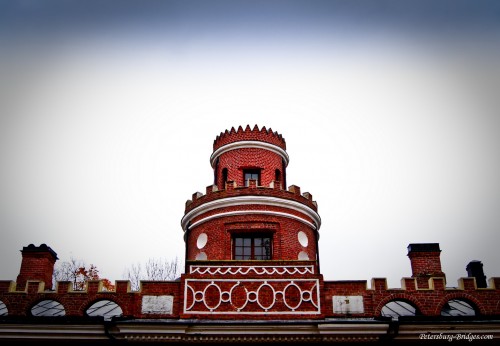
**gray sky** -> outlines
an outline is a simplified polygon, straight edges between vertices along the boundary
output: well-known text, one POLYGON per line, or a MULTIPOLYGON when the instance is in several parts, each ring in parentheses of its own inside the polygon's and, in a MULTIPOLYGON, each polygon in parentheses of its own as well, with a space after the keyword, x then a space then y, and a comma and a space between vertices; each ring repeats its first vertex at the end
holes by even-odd
POLYGON ((487 277, 499 276, 500 172, 500 7, 496 2, 473 1, 433 2, 365 1, 257 1, 123 2, 14 1, 0 4, 0 250, 0 278, 16 280, 21 260, 19 250, 30 243, 50 245, 63 261, 73 257, 97 265, 104 277, 121 280, 124 269, 153 257, 184 258, 181 223, 186 199, 213 182, 209 159, 214 138, 223 130, 246 124, 271 127, 285 137, 290 158, 286 181, 310 192, 319 204, 321 269, 326 280, 388 278, 390 286, 399 287, 400 278, 412 274, 405 247, 412 242, 440 242, 448 286, 454 286, 470 260, 483 260, 487 277))

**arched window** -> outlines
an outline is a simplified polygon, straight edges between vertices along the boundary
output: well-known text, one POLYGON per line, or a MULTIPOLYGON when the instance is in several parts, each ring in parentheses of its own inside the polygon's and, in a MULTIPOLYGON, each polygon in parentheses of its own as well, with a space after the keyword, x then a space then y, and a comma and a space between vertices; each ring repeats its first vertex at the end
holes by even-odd
POLYGON ((0 302, 0 316, 7 316, 8 314, 8 310, 5 304, 1 301, 0 302))
POLYGON ((408 302, 401 300, 393 300, 384 305, 381 311, 381 315, 385 317, 390 317, 394 320, 396 320, 401 316, 414 316, 419 314, 417 308, 412 304, 408 302))
POLYGON ((31 314, 38 317, 45 316, 65 316, 65 311, 64 306, 60 303, 54 300, 43 300, 34 305, 31 310, 31 314))
POLYGON ((279 169, 276 169, 275 172, 275 181, 281 181, 281 173, 279 169))
POLYGON ((228 172, 227 168, 223 168, 225 169, 222 169, 222 188, 225 189, 225 185, 227 182, 228 176, 228 172))
POLYGON ((112 317, 119 316, 123 315, 123 312, 120 306, 114 302, 110 300, 100 300, 91 305, 86 311, 87 316, 103 316, 105 320, 111 320, 112 317))
POLYGON ((476 309, 468 302, 462 299, 451 299, 444 305, 441 311, 441 316, 476 316, 476 309))
POLYGON ((286 187, 286 164, 284 159, 282 159, 282 171, 283 175, 282 180, 283 181, 282 184, 283 187, 286 187))
POLYGON ((217 177, 219 162, 219 158, 217 158, 215 163, 214 172, 214 185, 217 185, 218 181, 217 182, 217 177))

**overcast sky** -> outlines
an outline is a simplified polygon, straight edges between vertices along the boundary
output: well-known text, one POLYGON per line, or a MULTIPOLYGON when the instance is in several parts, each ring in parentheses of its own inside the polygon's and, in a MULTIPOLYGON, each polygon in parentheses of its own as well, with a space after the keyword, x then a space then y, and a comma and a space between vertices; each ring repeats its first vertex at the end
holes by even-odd
POLYGON ((213 176, 209 162, 213 141, 221 131, 246 124, 271 127, 285 137, 290 158, 286 181, 310 192, 318 203, 321 217, 320 250, 321 270, 327 280, 367 279, 387 276, 390 286, 399 287, 401 278, 412 275, 406 247, 413 242, 440 242, 443 271, 447 274, 448 286, 456 286, 469 260, 482 260, 487 277, 500 276, 499 226, 500 219, 500 7, 497 1, 160 1, 23 1, 0 2, 0 280, 15 280, 19 270, 23 245, 47 243, 63 261, 73 257, 97 265, 102 276, 113 280, 123 278, 124 269, 135 263, 159 257, 184 259, 183 231, 180 226, 186 200, 212 183, 213 176))

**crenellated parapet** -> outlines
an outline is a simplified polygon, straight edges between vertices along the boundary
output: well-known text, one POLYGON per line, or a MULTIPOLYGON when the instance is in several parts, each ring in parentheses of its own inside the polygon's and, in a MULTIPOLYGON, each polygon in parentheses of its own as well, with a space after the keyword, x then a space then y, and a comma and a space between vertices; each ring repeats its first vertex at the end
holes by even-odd
POLYGON ((180 297, 180 281, 153 282, 149 281, 141 281, 139 291, 132 291, 129 281, 121 280, 115 282, 115 287, 113 291, 106 290, 102 280, 88 281, 83 290, 75 290, 72 283, 68 281, 57 282, 54 290, 47 289, 44 281, 28 280, 23 288, 16 287, 16 283, 12 281, 0 281, 0 311, 3 305, 3 316, 21 316, 44 317, 64 316, 87 317, 101 316, 107 319, 120 316, 127 316, 137 318, 169 318, 178 317, 180 297))
POLYGON ((300 187, 292 185, 288 190, 283 190, 279 181, 272 181, 269 187, 258 186, 256 180, 250 180, 248 186, 238 186, 232 181, 226 183, 226 190, 220 190, 214 185, 206 187, 206 194, 194 193, 191 200, 186 202, 186 212, 181 221, 181 225, 185 233, 185 239, 188 244, 188 259, 231 259, 231 255, 234 251, 234 235, 254 230, 256 234, 266 233, 272 240, 272 255, 274 259, 312 259, 316 257, 316 246, 321 219, 317 211, 317 205, 311 194, 307 192, 302 194, 300 187), (201 236, 210 240, 209 246, 199 247, 196 243, 201 236))
POLYGON ((431 277, 423 287, 419 286, 419 280, 415 277, 401 279, 401 288, 388 288, 386 278, 372 278, 370 288, 366 280, 325 281, 324 286, 325 303, 333 310, 323 312, 328 316, 335 317, 349 316, 361 317, 386 316, 396 318, 400 316, 465 316, 488 315, 492 316, 500 314, 500 278, 490 278, 488 288, 478 288, 474 277, 460 278, 457 287, 447 287, 443 277, 431 277))
POLYGON ((386 278, 373 278, 370 284, 365 280, 325 281, 317 271, 314 261, 279 261, 257 262, 235 261, 231 263, 224 261, 191 261, 189 273, 183 274, 180 281, 141 281, 139 291, 132 291, 130 282, 124 280, 116 281, 114 291, 106 291, 102 281, 88 281, 85 290, 74 290, 71 282, 57 282, 54 290, 48 290, 42 281, 28 280, 22 289, 17 289, 15 281, 0 281, 0 316, 71 316, 88 317, 99 316, 109 319, 113 317, 142 318, 196 318, 227 319, 237 318, 264 319, 269 318, 292 319, 296 316, 311 318, 333 318, 348 317, 370 318, 384 316, 391 313, 399 313, 403 316, 500 316, 500 277, 490 278, 487 288, 477 288, 475 277, 459 278, 457 287, 446 287, 443 277, 429 278, 428 288, 419 287, 416 278, 402 278, 400 288, 388 288, 386 278))
POLYGON ((258 186, 256 180, 250 180, 249 186, 239 186, 233 181, 227 182, 224 190, 219 190, 216 185, 211 185, 206 187, 205 194, 198 192, 193 193, 192 199, 186 201, 185 206, 185 213, 189 212, 202 204, 224 198, 240 196, 259 195, 279 198, 291 200, 301 203, 316 211, 318 210, 317 202, 313 200, 313 196, 308 192, 301 193, 301 188, 295 185, 289 186, 287 191, 283 189, 280 181, 273 181, 267 186, 258 186))
POLYGON ((213 146, 213 150, 215 151, 221 147, 228 144, 240 141, 257 141, 269 143, 277 146, 286 151, 286 143, 284 138, 277 131, 273 131, 271 128, 267 129, 264 125, 260 130, 256 124, 252 129, 248 124, 244 129, 240 126, 236 129, 233 127, 229 130, 222 132, 218 135, 214 141, 213 146))

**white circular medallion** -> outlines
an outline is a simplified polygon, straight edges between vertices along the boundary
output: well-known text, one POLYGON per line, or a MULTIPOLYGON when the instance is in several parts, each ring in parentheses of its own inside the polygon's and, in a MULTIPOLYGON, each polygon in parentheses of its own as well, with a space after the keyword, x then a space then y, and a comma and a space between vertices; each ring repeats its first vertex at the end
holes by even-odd
POLYGON ((205 252, 201 252, 197 254, 195 260, 207 260, 207 256, 205 252))
POLYGON ((309 257, 307 253, 303 251, 301 251, 298 256, 298 260, 309 260, 309 257))
POLYGON ((202 249, 206 244, 208 239, 208 237, 206 233, 202 233, 198 236, 197 241, 197 245, 198 249, 202 249))
POLYGON ((298 240, 300 244, 304 247, 307 247, 308 245, 308 238, 306 234, 302 231, 299 231, 298 234, 298 240))

